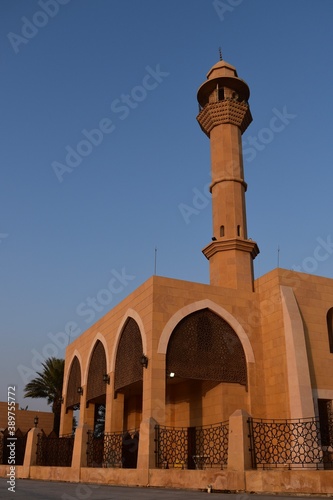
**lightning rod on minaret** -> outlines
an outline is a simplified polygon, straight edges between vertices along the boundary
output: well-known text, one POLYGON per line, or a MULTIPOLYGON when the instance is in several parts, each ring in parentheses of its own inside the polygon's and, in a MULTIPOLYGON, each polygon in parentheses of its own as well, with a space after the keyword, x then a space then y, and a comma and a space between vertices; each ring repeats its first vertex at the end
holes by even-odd
POLYGON ((157 247, 155 247, 154 262, 154 275, 156 275, 157 261, 157 247))

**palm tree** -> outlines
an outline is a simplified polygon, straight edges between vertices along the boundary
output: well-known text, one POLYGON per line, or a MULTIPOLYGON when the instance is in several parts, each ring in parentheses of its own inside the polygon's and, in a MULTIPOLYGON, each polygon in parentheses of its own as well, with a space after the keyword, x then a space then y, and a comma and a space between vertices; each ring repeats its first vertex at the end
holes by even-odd
POLYGON ((52 410, 54 414, 54 421, 53 430, 57 436, 59 435, 60 425, 61 404, 64 369, 64 360, 53 357, 49 358, 42 364, 43 368, 43 372, 37 372, 38 376, 27 384, 24 389, 25 392, 24 397, 39 398, 47 398, 47 404, 52 405, 52 410))

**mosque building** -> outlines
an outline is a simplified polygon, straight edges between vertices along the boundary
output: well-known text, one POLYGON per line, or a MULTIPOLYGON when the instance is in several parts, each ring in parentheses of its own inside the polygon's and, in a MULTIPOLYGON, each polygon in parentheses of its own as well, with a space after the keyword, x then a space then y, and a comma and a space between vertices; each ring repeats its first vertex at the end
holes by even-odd
MULTIPOLYGON (((76 432, 72 463, 80 471, 79 480, 92 481, 92 471, 98 469, 105 482, 205 487, 207 481, 221 489, 259 491, 260 487, 251 483, 254 473, 261 469, 260 484, 263 489, 265 469, 270 467, 293 474, 326 474, 319 488, 321 492, 333 492, 333 478, 330 469, 333 457, 333 279, 278 268, 254 280, 253 262, 259 252, 258 244, 247 235, 245 192, 247 187, 244 177, 242 146, 242 135, 252 121, 249 103, 250 88, 238 75, 235 67, 221 59, 209 71, 197 94, 199 106, 198 123, 210 142, 211 155, 212 239, 202 251, 209 262, 210 284, 204 284, 157 276, 152 276, 69 345, 66 352, 61 423, 61 435, 71 433, 73 413, 79 406, 79 424, 76 432), (127 480, 120 479, 124 468, 127 480), (276 425, 284 421, 283 431, 276 425)), ((317 252, 333 253, 328 241, 317 252)), ((276 487, 281 492, 281 476, 276 487)))

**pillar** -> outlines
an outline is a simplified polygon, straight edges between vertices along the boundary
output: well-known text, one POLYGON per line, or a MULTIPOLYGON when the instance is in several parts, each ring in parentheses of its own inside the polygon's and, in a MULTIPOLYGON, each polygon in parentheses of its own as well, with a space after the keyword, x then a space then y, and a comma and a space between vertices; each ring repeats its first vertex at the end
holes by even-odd
POLYGON ((31 428, 27 436, 26 446, 24 459, 23 466, 23 470, 22 477, 28 478, 30 475, 30 467, 36 465, 37 461, 37 447, 38 435, 42 431, 38 428, 31 428))
POLYGON ((244 410, 238 409, 229 417, 229 433, 228 456, 228 465, 227 467, 228 471, 235 471, 242 472, 251 468, 251 459, 250 444, 248 420, 251 416, 244 410))

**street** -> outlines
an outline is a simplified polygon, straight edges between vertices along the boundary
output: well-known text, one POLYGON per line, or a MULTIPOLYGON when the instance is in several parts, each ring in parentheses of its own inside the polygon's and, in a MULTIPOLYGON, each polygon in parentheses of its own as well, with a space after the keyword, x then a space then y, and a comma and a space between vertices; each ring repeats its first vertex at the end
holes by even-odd
MULTIPOLYGON (((8 491, 9 484, 5 478, 0 478, 0 499, 31 500, 129 500, 163 500, 178 500, 183 499, 200 500, 206 498, 208 493, 204 492, 188 490, 177 490, 154 488, 134 488, 105 485, 41 481, 22 479, 17 480, 15 486, 15 491, 8 491)), ((300 500, 304 497, 299 496, 267 495, 260 495, 241 493, 237 494, 213 493, 213 499, 218 500, 259 500, 277 500, 281 499, 296 500, 300 500)), ((316 500, 323 497, 311 497, 312 500, 316 500)))

